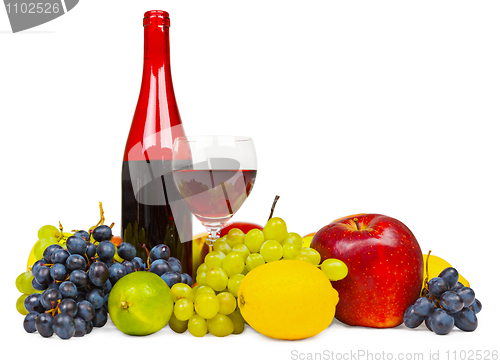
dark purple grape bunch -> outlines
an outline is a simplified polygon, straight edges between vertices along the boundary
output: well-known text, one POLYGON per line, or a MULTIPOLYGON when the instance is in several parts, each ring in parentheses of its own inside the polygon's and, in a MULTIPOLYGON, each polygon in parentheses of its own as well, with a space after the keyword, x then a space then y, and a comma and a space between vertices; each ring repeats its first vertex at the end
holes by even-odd
POLYGON ((190 275, 186 273, 182 273, 182 266, 180 261, 176 258, 170 255, 170 250, 168 246, 164 244, 159 244, 152 248, 148 255, 148 263, 150 272, 154 273, 161 277, 167 284, 170 288, 177 283, 184 283, 190 286, 192 285, 192 279, 190 275))
POLYGON ((424 321, 427 328, 439 335, 446 335, 456 326, 461 330, 469 332, 474 331, 478 325, 477 314, 482 310, 482 304, 477 298, 476 300, 474 291, 469 287, 465 287, 462 283, 458 281, 459 276, 458 271, 454 268, 450 267, 443 270, 438 277, 433 278, 428 282, 428 286, 423 291, 423 296, 416 300, 414 304, 408 307, 404 315, 404 324, 411 329, 420 326, 424 321))

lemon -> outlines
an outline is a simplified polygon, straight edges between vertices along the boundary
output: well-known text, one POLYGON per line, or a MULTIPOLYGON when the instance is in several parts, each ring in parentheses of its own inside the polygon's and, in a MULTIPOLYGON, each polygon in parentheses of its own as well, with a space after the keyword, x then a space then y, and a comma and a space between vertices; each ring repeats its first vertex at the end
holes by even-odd
POLYGON ((252 269, 242 281, 238 291, 238 303, 241 314, 247 323, 258 332, 272 338, 287 340, 294 340, 307 338, 316 335, 328 327, 334 318, 336 305, 339 299, 338 292, 334 289, 325 274, 318 268, 307 262, 296 260, 278 260, 252 269))
POLYGON ((169 287, 158 275, 149 272, 140 271, 129 274, 121 278, 114 286, 109 294, 108 305, 108 309, 111 319, 117 328, 124 333, 130 335, 142 336, 154 333, 166 326, 173 312, 173 298, 169 287))
MULTIPOLYGON (((452 267, 452 265, 443 259, 437 256, 431 255, 430 256, 427 264, 427 255, 423 254, 424 267, 428 264, 429 281, 433 278, 438 277, 439 275, 445 268, 452 267)), ((469 283, 463 276, 459 274, 459 280, 465 287, 470 287, 469 283)), ((424 270, 424 283, 426 276, 426 271, 424 270)), ((423 289, 423 284, 422 287, 423 289)))

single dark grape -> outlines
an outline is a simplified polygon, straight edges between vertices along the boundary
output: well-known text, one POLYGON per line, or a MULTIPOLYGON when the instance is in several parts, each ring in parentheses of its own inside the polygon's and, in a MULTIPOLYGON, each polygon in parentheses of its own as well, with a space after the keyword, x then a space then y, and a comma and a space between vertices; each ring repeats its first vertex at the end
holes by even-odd
POLYGON ((77 288, 84 287, 88 285, 89 283, 89 278, 86 272, 82 270, 76 270, 72 271, 69 278, 71 282, 75 284, 77 288))
POLYGON ((34 279, 41 285, 48 285, 52 280, 52 278, 50 274, 50 268, 44 265, 39 267, 38 268, 35 272, 33 272, 34 279))
POLYGON ((112 259, 115 253, 115 248, 114 244, 109 241, 106 240, 99 243, 96 250, 100 260, 108 260, 112 259))
POLYGON ((55 334, 62 339, 69 339, 74 336, 75 330, 75 323, 73 317, 67 314, 63 313, 59 313, 54 317, 54 321, 53 326, 55 334))
POLYGON ((136 255, 136 251, 135 247, 131 244, 126 242, 122 242, 119 246, 117 251, 119 256, 124 259, 127 260, 132 260, 136 255))
POLYGON ((44 266, 42 265, 49 263, 42 259, 35 262, 32 267, 32 274, 35 275, 35 273, 40 266, 44 266))
POLYGON ((106 264, 98 261, 94 263, 90 266, 88 274, 89 278, 92 283, 93 284, 97 286, 102 286, 108 280, 110 273, 108 268, 106 264))
POLYGON ((77 291, 77 293, 75 297, 73 299, 78 303, 84 301, 86 297, 86 293, 81 291, 77 291))
POLYGON ((454 313, 458 312, 462 310, 464 306, 464 302, 457 292, 451 291, 447 291, 441 296, 440 301, 441 307, 445 310, 450 313, 454 313))
POLYGON ((38 313, 29 313, 29 314, 25 316, 23 324, 24 329, 29 333, 33 333, 36 332, 36 326, 35 322, 36 318, 38 315, 38 313))
POLYGON ((42 304, 41 301, 41 294, 37 293, 35 293, 28 296, 27 296, 24 302, 25 309, 29 312, 32 313, 41 313, 45 311, 45 309, 42 304))
POLYGON ((168 261, 168 260, 170 256, 170 249, 167 245, 161 244, 157 245, 151 249, 149 256, 149 258, 151 262, 161 259, 168 261))
POLYGON ((140 272, 141 271, 144 271, 146 268, 146 266, 143 260, 139 257, 135 257, 132 261, 134 262, 134 261, 138 263, 139 267, 140 272))
POLYGON ((41 302, 45 309, 48 310, 56 308, 59 302, 58 301, 62 299, 62 295, 60 291, 56 289, 48 289, 42 293, 41 298, 41 302))
POLYGON ((441 297, 442 294, 448 290, 448 285, 444 279, 440 277, 435 277, 430 280, 428 284, 429 290, 429 291, 433 296, 437 297, 441 297))
POLYGON ((86 253, 88 258, 91 258, 95 256, 97 251, 97 247, 92 243, 88 241, 86 242, 87 246, 87 251, 86 253))
POLYGON ((53 263, 52 259, 52 255, 54 251, 59 250, 63 250, 63 249, 60 245, 56 244, 52 244, 45 249, 43 253, 43 258, 46 262, 50 264, 53 263))
POLYGON ((36 329, 42 337, 46 337, 47 338, 52 336, 54 331, 53 330, 53 317, 51 314, 47 313, 41 313, 36 317, 35 321, 36 329))
POLYGON ((421 325, 425 318, 423 316, 419 315, 415 312, 413 304, 406 309, 406 310, 404 314, 404 319, 403 321, 405 325, 409 328, 415 328, 421 325))
POLYGON ((158 259, 154 261, 153 261, 150 267, 150 272, 154 273, 160 276, 167 272, 171 272, 171 268, 169 264, 166 260, 162 259, 158 259))
POLYGON ((94 318, 95 314, 95 309, 90 302, 84 300, 78 303, 78 310, 76 316, 80 317, 86 321, 90 321, 94 318))
POLYGON ((90 321, 86 321, 86 334, 92 333, 91 332, 93 328, 93 323, 91 319, 90 321))
POLYGON ((80 317, 74 317, 75 329, 74 337, 81 337, 85 335, 86 333, 86 321, 84 320, 80 317))
POLYGON ((109 276, 109 280, 110 280, 112 284, 114 284, 121 278, 127 274, 126 271, 125 267, 120 263, 116 262, 109 269, 110 274, 109 276))
POLYGON ((414 312, 418 315, 423 316, 427 316, 431 314, 435 307, 433 301, 430 299, 426 297, 419 297, 421 298, 417 299, 413 306, 414 308, 414 312))
POLYGON ((190 286, 192 285, 192 279, 190 275, 186 273, 182 273, 181 276, 181 282, 186 284, 190 286))
POLYGON ((112 231, 110 227, 106 225, 102 225, 97 227, 92 231, 92 237, 93 237, 95 241, 100 242, 107 240, 111 240, 112 236, 112 231))
POLYGON ((109 294, 113 286, 110 280, 108 279, 105 284, 101 287, 102 290, 105 295, 109 294))
POLYGON ((54 251, 51 256, 52 263, 55 264, 59 263, 65 265, 67 258, 70 256, 69 252, 63 249, 58 249, 54 251))
POLYGON ((460 282, 457 282, 454 287, 450 290, 456 291, 465 286, 460 282))
POLYGON ((460 330, 470 332, 476 329, 478 325, 478 321, 475 313, 471 307, 465 307, 459 312, 454 315, 455 320, 455 324, 460 330))
POLYGON ((85 240, 78 236, 72 235, 74 236, 71 236, 67 239, 66 244, 68 250, 70 254, 77 254, 83 256, 86 254, 87 249, 87 245, 85 240))
POLYGON ((429 321, 430 326, 433 332, 439 335, 445 335, 449 333, 453 329, 454 325, 454 318, 444 310, 440 308, 436 308, 430 316, 429 321))
POLYGON ((168 260, 168 262, 170 265, 172 269, 172 271, 179 273, 182 273, 182 267, 181 263, 178 259, 174 257, 170 257, 168 260))
POLYGON ((105 295, 101 289, 99 289, 95 288, 88 292, 86 296, 86 300, 91 303, 94 308, 97 309, 103 306, 104 304, 104 297, 105 295))
POLYGON ((92 319, 93 327, 98 327, 96 328, 102 327, 106 324, 108 317, 108 313, 105 307, 101 307, 97 309, 96 308, 94 318, 92 319))
POLYGON ((432 316, 428 315, 430 316, 426 316, 424 322, 425 322, 425 326, 426 326, 428 330, 433 331, 431 327, 430 326, 430 317, 432 316))
POLYGON ((66 281, 60 284, 59 290, 61 293, 63 298, 75 298, 77 294, 77 288, 75 284, 69 281, 66 281))
POLYGON ((74 235, 81 238, 86 241, 89 241, 90 239, 90 235, 87 231, 83 230, 78 230, 74 235))
POLYGON ((478 314, 481 310, 482 309, 482 305, 480 301, 476 298, 473 303, 469 306, 474 312, 474 313, 478 314))
POLYGON ((449 267, 443 270, 439 275, 439 277, 443 278, 447 284, 448 285, 448 289, 452 289, 456 284, 458 281, 459 276, 458 272, 455 268, 449 267))
POLYGON ((78 310, 78 307, 76 301, 70 298, 66 298, 61 300, 59 307, 59 309, 61 313, 65 313, 73 317, 75 316, 78 310))
POLYGON ((50 269, 50 274, 53 279, 59 281, 64 281, 67 277, 68 276, 67 269, 64 264, 59 263, 55 263, 50 269))
POLYGON ((465 307, 469 307, 474 301, 475 297, 475 292, 469 287, 463 287, 456 291, 456 293, 462 298, 465 307))
POLYGON ((32 287, 39 291, 43 291, 47 289, 48 288, 48 284, 43 284, 43 285, 37 282, 36 279, 33 279, 32 282, 32 287))
POLYGON ((65 264, 69 272, 71 272, 75 270, 84 270, 87 264, 87 262, 84 257, 78 254, 73 254, 68 257, 65 264))
POLYGON ((124 267, 127 274, 134 272, 134 266, 132 262, 133 261, 128 261, 126 260, 122 262, 123 267, 124 267))
POLYGON ((182 280, 181 275, 180 273, 171 271, 163 274, 161 277, 166 283, 169 287, 170 289, 174 284, 178 283, 181 283, 182 280))

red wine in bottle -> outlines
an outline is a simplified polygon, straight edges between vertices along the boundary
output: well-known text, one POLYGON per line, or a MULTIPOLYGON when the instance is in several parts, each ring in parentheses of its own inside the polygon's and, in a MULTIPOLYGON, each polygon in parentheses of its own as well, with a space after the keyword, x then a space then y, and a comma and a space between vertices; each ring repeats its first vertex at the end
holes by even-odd
POLYGON ((165 244, 170 247, 171 256, 178 258, 181 262, 183 271, 192 275, 192 218, 190 213, 179 194, 173 180, 172 171, 172 149, 175 138, 185 136, 175 97, 171 76, 169 52, 169 31, 170 21, 168 12, 155 10, 146 12, 143 20, 144 30, 144 58, 142 83, 138 101, 125 149, 122 172, 122 226, 121 236, 123 241, 133 244, 136 248, 138 256, 146 262, 147 252, 157 244, 165 244))

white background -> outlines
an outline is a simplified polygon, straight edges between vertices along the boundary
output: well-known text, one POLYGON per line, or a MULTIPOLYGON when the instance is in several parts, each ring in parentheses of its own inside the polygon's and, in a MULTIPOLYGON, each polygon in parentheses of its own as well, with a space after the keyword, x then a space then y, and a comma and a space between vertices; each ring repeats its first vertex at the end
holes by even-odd
MULTIPOLYGON (((426 359, 439 348, 441 361, 446 359, 446 350, 499 350, 494 335, 498 320, 499 187, 500 55, 500 3, 496 1, 157 1, 106 1, 82 1, 65 16, 27 31, 12 35, 5 10, 0 9, 0 96, 2 223, 2 356, 25 362, 55 354, 74 363, 110 360, 133 362, 140 358, 148 361, 201 360, 227 362, 292 361, 292 349, 303 353, 330 350, 340 354, 363 349, 372 353, 424 353, 426 359), (275 194, 282 196, 274 214, 285 219, 290 230, 304 235, 317 230, 336 218, 359 212, 383 213, 403 221, 414 233, 424 252, 429 250, 451 262, 470 282, 485 307, 479 315, 480 326, 473 334, 456 330, 442 338, 422 328, 371 329, 347 327, 335 321, 326 331, 313 338, 297 342, 284 342, 268 339, 248 327, 242 335, 219 339, 208 335, 201 339, 166 329, 150 337, 127 337, 110 323, 85 337, 63 341, 55 337, 47 340, 24 332, 21 316, 14 310, 18 293, 14 285, 15 277, 26 269, 27 258, 41 225, 62 223, 66 230, 87 229, 98 221, 98 202, 102 200, 107 223, 116 222, 115 233, 119 233, 121 159, 140 88, 143 50, 142 13, 155 8, 170 11, 172 72, 177 100, 187 135, 218 134, 250 135, 255 139, 259 166, 255 189, 234 220, 265 223, 275 194)), ((195 232, 203 231, 200 225, 195 225, 195 232)))

